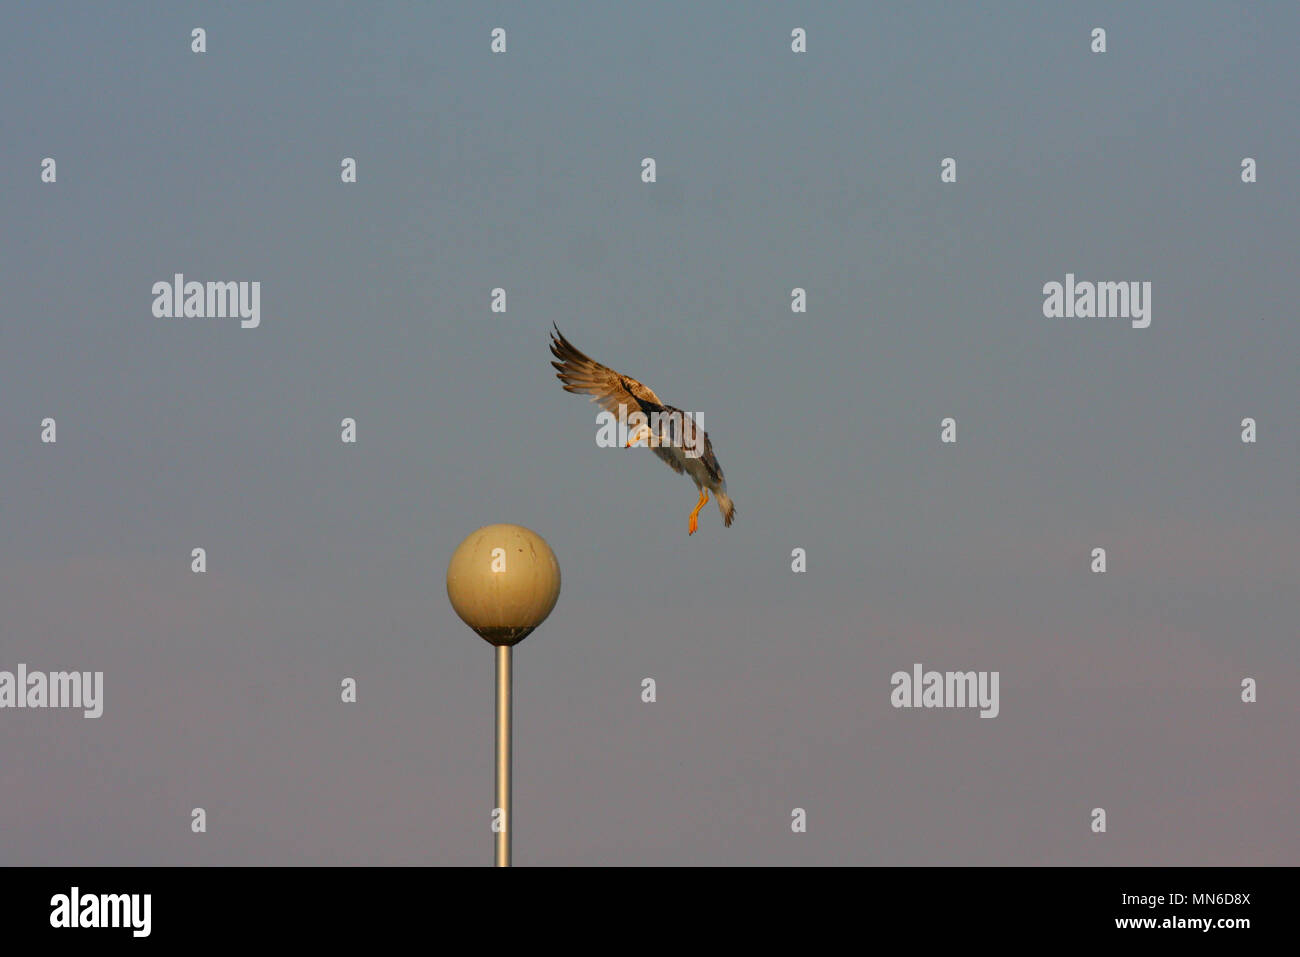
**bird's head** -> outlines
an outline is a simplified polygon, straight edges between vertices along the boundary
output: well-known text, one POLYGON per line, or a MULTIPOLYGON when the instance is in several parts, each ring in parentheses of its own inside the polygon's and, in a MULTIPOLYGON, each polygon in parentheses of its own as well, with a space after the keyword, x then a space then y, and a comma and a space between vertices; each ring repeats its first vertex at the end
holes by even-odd
POLYGON ((642 423, 631 431, 627 442, 625 448, 631 447, 645 441, 647 446, 651 445, 651 440, 654 434, 648 424, 642 423))

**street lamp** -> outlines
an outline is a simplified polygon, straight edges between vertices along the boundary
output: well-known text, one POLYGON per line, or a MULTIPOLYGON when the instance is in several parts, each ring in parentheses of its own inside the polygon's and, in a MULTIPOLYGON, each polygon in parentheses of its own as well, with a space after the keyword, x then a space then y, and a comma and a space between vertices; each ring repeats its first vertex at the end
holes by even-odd
POLYGON ((561 578, 557 560, 544 538, 519 525, 499 524, 482 527, 465 538, 451 558, 447 572, 447 593, 455 612, 475 632, 496 647, 496 749, 495 864, 499 867, 511 865, 511 741, 512 647, 533 632, 548 616, 558 600, 561 578))

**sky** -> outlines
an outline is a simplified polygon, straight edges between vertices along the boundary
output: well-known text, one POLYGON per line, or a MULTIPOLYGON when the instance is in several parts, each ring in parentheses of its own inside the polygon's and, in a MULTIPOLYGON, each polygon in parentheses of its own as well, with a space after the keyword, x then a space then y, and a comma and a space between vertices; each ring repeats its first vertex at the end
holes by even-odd
POLYGON ((455 546, 480 525, 518 522, 548 540, 564 573, 556 610, 515 652, 515 863, 522 865, 1255 865, 1300 863, 1298 399, 1296 6, 1191 2, 1075 5, 823 4, 45 4, 0 10, 0 444, 0 669, 104 671, 104 712, 0 709, 0 865, 483 865, 491 862, 493 654, 451 611, 443 578, 455 546), (687 536, 696 489, 645 451, 599 448, 595 406, 562 390, 548 361, 552 322, 585 352, 702 416, 738 510, 728 529, 711 502, 687 536), (178 273, 202 281, 260 281, 262 322, 154 317, 152 286, 178 273), (999 672, 1000 713, 893 707, 891 675, 913 668, 999 672), (1079 280, 1151 282, 1152 323, 1044 317, 1043 285, 1079 280), (791 312, 792 288, 807 289, 808 312, 791 312), (340 182, 343 157, 357 160, 357 183, 340 182), (489 310, 492 288, 507 289, 507 312, 489 310), (1258 182, 1241 182, 1242 158, 1257 160, 1258 182), (1092 28, 1106 29, 1107 52, 1090 52, 1092 28), (207 53, 190 52, 193 28, 206 29, 207 53))

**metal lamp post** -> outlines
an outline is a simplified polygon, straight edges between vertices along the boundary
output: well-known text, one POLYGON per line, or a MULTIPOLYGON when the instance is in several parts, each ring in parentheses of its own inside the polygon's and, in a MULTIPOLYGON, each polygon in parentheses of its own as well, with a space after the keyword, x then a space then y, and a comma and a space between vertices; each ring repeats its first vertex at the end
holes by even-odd
POLYGON ((512 648, 543 622, 555 606, 560 590, 560 571, 557 560, 545 540, 531 530, 514 524, 487 525, 470 534, 454 552, 447 570, 447 593, 455 612, 469 627, 496 648, 496 677, 495 864, 499 867, 511 865, 511 833, 513 829, 511 786, 512 648))

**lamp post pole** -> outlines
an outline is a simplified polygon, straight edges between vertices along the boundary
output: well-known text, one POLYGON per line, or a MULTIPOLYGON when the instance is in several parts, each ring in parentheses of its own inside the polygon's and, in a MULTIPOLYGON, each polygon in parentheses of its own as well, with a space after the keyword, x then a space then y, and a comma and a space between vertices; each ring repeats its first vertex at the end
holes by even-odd
POLYGON ((496 805, 501 814, 500 827, 495 836, 495 866, 500 867, 511 867, 511 833, 513 826, 511 801, 512 737, 512 645, 496 645, 496 769, 495 773, 496 805))

